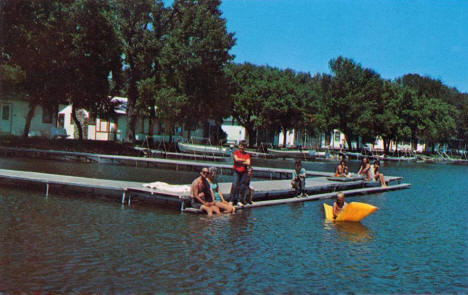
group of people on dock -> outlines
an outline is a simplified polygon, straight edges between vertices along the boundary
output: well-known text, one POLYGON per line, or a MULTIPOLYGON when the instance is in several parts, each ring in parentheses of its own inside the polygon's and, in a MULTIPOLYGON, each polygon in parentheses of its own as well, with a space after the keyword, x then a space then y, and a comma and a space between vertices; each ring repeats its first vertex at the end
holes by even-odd
MULTIPOLYGON (((371 165, 368 158, 364 157, 361 162, 359 172, 358 170, 357 175, 364 177, 368 181, 374 180, 379 182, 383 188, 387 186, 385 181, 384 174, 380 172, 380 163, 378 160, 374 160, 373 164, 371 165)), ((351 175, 349 171, 347 163, 345 159, 342 159, 336 168, 334 176, 337 177, 347 177, 351 175)))
POLYGON ((192 182, 191 189, 191 203, 192 207, 203 211, 209 216, 222 213, 234 213, 236 206, 241 206, 245 204, 252 204, 252 200, 253 190, 250 186, 250 182, 252 175, 252 169, 250 160, 250 156, 245 150, 246 144, 242 141, 239 145, 239 149, 233 152, 234 161, 233 168, 233 178, 230 195, 230 201, 225 200, 217 181, 217 168, 213 167, 210 168, 206 167, 202 168, 200 175, 192 182))
MULTIPOLYGON (((193 208, 200 209, 210 216, 214 214, 227 213, 234 213, 237 206, 242 206, 245 204, 252 204, 253 190, 250 186, 250 182, 252 175, 251 159, 249 153, 245 151, 246 146, 245 141, 240 141, 238 149, 233 152, 233 178, 231 188, 229 202, 225 199, 219 187, 217 180, 217 168, 213 167, 210 168, 206 167, 202 168, 200 175, 192 182, 191 189, 191 204, 193 208)), ((376 159, 371 166, 367 157, 363 158, 357 175, 364 177, 367 181, 374 180, 379 181, 382 187, 386 186, 384 175, 380 171, 380 163, 376 159)), ((291 187, 296 193, 298 197, 307 197, 305 189, 306 171, 300 160, 295 162, 295 168, 292 173, 291 187)), ((334 177, 347 177, 351 176, 346 159, 342 159, 335 169, 334 177)), ((340 207, 341 203, 337 205, 340 207)))

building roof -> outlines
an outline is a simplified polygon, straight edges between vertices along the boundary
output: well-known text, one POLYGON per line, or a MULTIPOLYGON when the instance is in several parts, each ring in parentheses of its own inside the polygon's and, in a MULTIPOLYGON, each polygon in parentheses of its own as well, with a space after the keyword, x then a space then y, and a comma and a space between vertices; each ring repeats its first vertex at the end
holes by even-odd
POLYGON ((112 97, 111 102, 116 103, 114 110, 117 114, 121 114, 124 115, 127 113, 127 107, 128 99, 125 97, 118 97, 114 96, 116 97, 112 97))

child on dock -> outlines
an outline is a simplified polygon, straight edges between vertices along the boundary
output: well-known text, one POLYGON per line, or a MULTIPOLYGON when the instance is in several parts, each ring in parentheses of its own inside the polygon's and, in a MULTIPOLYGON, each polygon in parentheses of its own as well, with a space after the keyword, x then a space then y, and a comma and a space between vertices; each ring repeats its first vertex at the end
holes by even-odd
POLYGON ((247 166, 247 175, 243 184, 241 188, 241 203, 246 204, 253 204, 252 198, 253 199, 254 190, 250 185, 253 170, 251 166, 247 166))
POLYGON ((295 164, 295 170, 293 170, 291 184, 292 187, 296 192, 299 197, 304 197, 306 196, 305 191, 305 184, 306 172, 305 168, 302 167, 302 163, 299 159, 295 164))

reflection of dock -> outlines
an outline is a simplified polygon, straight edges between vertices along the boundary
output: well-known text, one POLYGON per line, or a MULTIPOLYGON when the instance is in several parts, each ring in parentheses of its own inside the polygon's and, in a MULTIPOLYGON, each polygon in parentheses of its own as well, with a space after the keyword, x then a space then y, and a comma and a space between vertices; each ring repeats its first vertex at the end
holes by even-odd
MULTIPOLYGON (((5 184, 18 186, 31 185, 45 190, 46 197, 50 193, 77 192, 82 192, 92 195, 105 195, 120 199, 122 203, 126 202, 130 203, 131 199, 148 201, 160 204, 179 206, 183 209, 189 202, 190 198, 189 194, 157 189, 144 188, 142 182, 132 182, 116 180, 100 179, 52 174, 23 171, 0 169, 0 181, 5 184)), ((295 193, 290 187, 290 180, 278 180, 254 181, 250 184, 254 189, 254 204, 244 206, 248 208, 306 201, 331 198, 335 196, 337 191, 342 191, 347 195, 368 194, 407 188, 410 184, 399 184, 386 187, 376 187, 374 182, 368 182, 361 180, 354 180, 346 182, 334 181, 326 177, 315 177, 306 179, 306 187, 307 197, 299 198, 294 197, 295 193)), ((220 183, 220 188, 225 196, 229 197, 231 183, 220 183)), ((398 180, 401 178, 388 178, 389 181, 398 180)))

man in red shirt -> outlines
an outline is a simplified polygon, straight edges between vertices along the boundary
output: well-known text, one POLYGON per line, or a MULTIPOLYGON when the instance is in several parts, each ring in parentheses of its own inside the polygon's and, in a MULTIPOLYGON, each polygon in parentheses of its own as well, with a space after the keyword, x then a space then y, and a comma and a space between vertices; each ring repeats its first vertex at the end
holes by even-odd
MULTIPOLYGON (((239 143, 239 149, 233 152, 233 158, 234 162, 233 167, 233 180, 231 188, 231 193, 230 200, 232 201, 233 205, 237 205, 239 201, 240 196, 243 195, 245 189, 249 188, 245 188, 245 184, 247 175, 247 167, 251 165, 250 155, 245 151, 246 144, 244 140, 239 143)), ((241 202, 239 205, 243 205, 241 202)))

